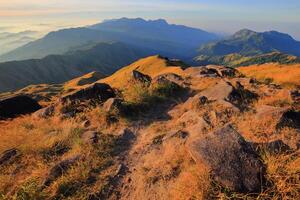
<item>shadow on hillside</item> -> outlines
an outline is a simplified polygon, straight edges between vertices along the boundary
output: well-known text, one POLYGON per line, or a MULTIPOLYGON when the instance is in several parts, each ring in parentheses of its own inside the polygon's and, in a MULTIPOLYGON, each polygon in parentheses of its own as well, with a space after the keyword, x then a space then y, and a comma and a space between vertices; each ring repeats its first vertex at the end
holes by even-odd
POLYGON ((147 103, 143 103, 135 104, 125 103, 122 110, 121 115, 123 117, 130 121, 141 122, 143 126, 144 125, 148 125, 154 122, 164 121, 171 120, 171 116, 167 113, 171 110, 177 105, 181 103, 186 101, 190 96, 190 91, 186 89, 179 91, 176 95, 175 95, 165 98, 157 98, 155 97, 152 99, 147 103))

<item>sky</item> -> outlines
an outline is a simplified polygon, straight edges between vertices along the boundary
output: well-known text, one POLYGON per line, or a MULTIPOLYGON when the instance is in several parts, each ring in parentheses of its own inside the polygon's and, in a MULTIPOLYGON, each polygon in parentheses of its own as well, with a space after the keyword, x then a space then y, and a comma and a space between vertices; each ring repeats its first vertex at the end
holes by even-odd
POLYGON ((166 19, 169 23, 186 25, 224 34, 231 34, 243 28, 248 28, 257 31, 262 31, 275 30, 292 35, 295 39, 300 40, 300 0, 149 0, 47 0, 0 0, 0 32, 15 32, 27 30, 31 30, 38 31, 43 34, 50 31, 70 27, 75 27, 88 25, 100 22, 106 19, 111 19, 124 17, 135 18, 139 17, 147 19, 156 19, 161 18, 166 19))

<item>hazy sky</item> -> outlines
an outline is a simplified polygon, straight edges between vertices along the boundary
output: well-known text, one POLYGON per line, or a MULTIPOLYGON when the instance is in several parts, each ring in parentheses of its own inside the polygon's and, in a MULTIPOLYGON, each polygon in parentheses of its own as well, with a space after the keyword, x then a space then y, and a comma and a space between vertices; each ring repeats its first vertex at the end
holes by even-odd
POLYGON ((300 41, 300 0, 149 0, 65 0, 0 0, 0 32, 6 31, 39 30, 44 32, 65 27, 88 25, 107 19, 126 17, 141 17, 147 19, 152 19, 163 18, 169 21, 170 23, 183 24, 204 29, 210 31, 214 31, 228 33, 232 33, 242 28, 249 28, 257 31, 276 30, 288 33, 300 41))

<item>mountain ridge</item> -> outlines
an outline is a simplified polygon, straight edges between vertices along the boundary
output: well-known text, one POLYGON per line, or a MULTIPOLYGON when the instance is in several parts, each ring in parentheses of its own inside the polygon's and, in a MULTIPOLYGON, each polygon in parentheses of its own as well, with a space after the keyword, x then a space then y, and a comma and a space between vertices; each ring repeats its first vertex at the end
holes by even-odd
POLYGON ((63 54, 70 50, 72 47, 77 46, 84 45, 89 42, 122 42, 127 44, 149 49, 156 51, 156 54, 165 54, 165 56, 174 57, 189 57, 195 54, 196 47, 208 41, 211 41, 217 39, 216 35, 197 29, 184 26, 172 25, 168 24, 166 21, 158 20, 148 21, 140 19, 139 20, 127 18, 124 23, 124 19, 110 20, 92 26, 75 28, 64 29, 48 33, 45 37, 25 45, 12 51, 0 56, 0 61, 23 60, 23 59, 42 58, 51 54, 63 54), (142 24, 142 30, 131 31, 130 27, 139 26, 140 21, 142 24), (160 24, 159 29, 153 25, 160 24), (139 31, 143 34, 134 33, 139 31), (186 39, 182 40, 181 37, 186 39), (128 31, 126 27, 129 27, 128 31))
POLYGON ((94 46, 87 50, 79 50, 63 55, 50 55, 42 59, 35 59, 20 61, 15 61, 0 63, 0 92, 9 91, 18 89, 28 85, 44 83, 60 83, 93 71, 99 71, 105 75, 110 74, 117 70, 121 67, 130 64, 130 63, 143 57, 151 55, 149 52, 138 48, 132 47, 122 43, 99 43, 98 45, 94 46))
POLYGON ((226 39, 215 42, 209 43, 200 47, 198 51, 198 55, 217 56, 223 56, 228 54, 237 53, 246 56, 252 56, 261 54, 270 53, 276 51, 297 56, 300 56, 300 42, 294 39, 288 34, 282 33, 275 31, 257 32, 247 29, 242 29, 226 39))

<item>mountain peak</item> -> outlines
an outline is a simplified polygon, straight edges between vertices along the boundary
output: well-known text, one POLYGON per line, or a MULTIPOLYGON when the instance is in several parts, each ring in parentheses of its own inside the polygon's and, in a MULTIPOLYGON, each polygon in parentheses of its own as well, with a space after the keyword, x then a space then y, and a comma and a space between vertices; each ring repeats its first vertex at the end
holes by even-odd
MULTIPOLYGON (((119 23, 124 24, 122 23, 130 24, 143 25, 143 24, 160 25, 168 25, 168 23, 165 19, 147 20, 146 20, 142 18, 132 18, 122 17, 124 18, 114 19, 109 19, 105 20, 101 23, 95 25, 104 25, 114 23, 114 24, 119 23)), ((94 24, 92 27, 95 26, 94 24)))
POLYGON ((251 36, 255 34, 256 34, 258 33, 249 29, 242 29, 238 31, 233 35, 234 38, 241 37, 247 37, 251 36))

